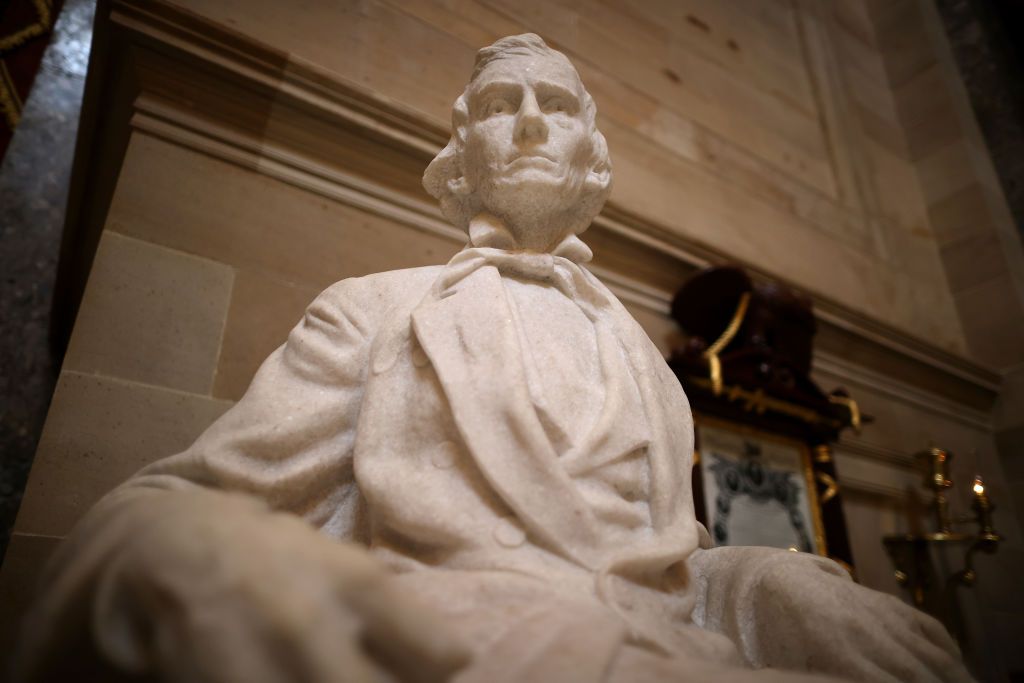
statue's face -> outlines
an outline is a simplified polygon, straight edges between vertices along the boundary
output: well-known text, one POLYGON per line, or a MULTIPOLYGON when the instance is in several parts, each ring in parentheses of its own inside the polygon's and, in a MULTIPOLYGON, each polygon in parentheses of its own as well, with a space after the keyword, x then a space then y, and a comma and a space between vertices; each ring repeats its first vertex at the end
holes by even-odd
MULTIPOLYGON (((514 219, 525 214, 549 216, 572 207, 580 195, 590 159, 590 134, 584 109, 584 90, 575 70, 561 60, 542 56, 516 56, 492 62, 472 83, 467 94, 469 117, 463 153, 464 172, 484 207, 501 216, 514 219)), ((557 232, 559 225, 546 228, 557 232)))

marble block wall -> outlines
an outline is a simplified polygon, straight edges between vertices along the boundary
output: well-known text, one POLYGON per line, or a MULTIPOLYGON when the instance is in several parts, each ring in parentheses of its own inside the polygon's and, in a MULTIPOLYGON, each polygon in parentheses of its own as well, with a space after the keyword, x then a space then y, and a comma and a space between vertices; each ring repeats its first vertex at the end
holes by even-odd
MULTIPOLYGON (((909 454, 934 442, 958 452, 955 475, 962 483, 980 469, 1000 507, 996 519, 1007 540, 997 556, 979 559, 979 585, 962 596, 972 662, 987 681, 1024 669, 1024 654, 1011 646, 1024 627, 1024 546, 998 441, 1003 417, 1024 403, 1000 387, 1019 362, 1020 299, 1010 283, 1024 277, 1019 250, 1005 240, 1001 200, 924 2, 860 0, 722 3, 713 0, 631 3, 623 1, 379 0, 304 4, 225 0, 115 1, 97 21, 101 53, 92 68, 85 108, 96 111, 77 163, 61 276, 71 340, 0 581, 0 598, 15 606, 0 621, 0 637, 9 643, 40 562, 94 501, 145 463, 180 450, 242 395, 258 364, 281 342, 313 296, 336 280, 377 271, 444 262, 462 245, 418 184, 423 168, 447 139, 451 103, 462 89, 476 49, 505 34, 534 30, 571 57, 597 102, 614 163, 616 185, 607 209, 586 236, 596 253, 594 267, 666 353, 679 337, 666 312, 674 290, 699 266, 729 260, 810 293, 821 321, 814 374, 826 389, 846 385, 877 422, 836 448, 857 569, 865 584, 900 595, 880 538, 910 528, 919 481, 909 454), (973 253, 959 238, 986 248, 973 253)), ((956 512, 967 510, 964 484, 953 494, 956 512)))

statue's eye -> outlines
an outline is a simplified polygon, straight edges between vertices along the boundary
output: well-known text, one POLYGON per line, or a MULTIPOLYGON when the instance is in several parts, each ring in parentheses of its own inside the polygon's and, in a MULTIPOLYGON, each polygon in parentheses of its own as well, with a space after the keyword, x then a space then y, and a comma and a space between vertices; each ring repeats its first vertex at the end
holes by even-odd
POLYGON ((567 111, 567 108, 564 100, 559 97, 551 97, 544 101, 542 109, 544 113, 563 113, 567 111))
POLYGON ((495 115, 511 113, 512 109, 509 103, 505 100, 501 98, 495 98, 488 102, 485 109, 485 116, 489 117, 495 115))

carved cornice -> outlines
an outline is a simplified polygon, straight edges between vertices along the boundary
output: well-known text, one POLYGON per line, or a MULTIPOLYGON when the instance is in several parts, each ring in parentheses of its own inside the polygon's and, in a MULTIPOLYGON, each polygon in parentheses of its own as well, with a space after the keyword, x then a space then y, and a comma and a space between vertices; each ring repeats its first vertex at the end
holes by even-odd
POLYGON ((877 481, 850 476, 843 474, 841 484, 841 491, 845 492, 852 491, 878 496, 884 497, 903 502, 912 498, 911 494, 907 488, 903 488, 890 484, 877 481))
POLYGON ((845 360, 841 357, 827 352, 817 351, 814 360, 814 375, 821 381, 825 380, 845 386, 856 394, 858 387, 879 393, 895 401, 912 406, 917 409, 982 431, 991 431, 993 425, 990 412, 972 408, 960 401, 955 401, 921 389, 913 385, 845 360))
MULTIPOLYGON (((330 73, 176 7, 137 0, 115 0, 109 19, 127 49, 135 52, 139 93, 130 122, 135 128, 421 230, 461 243, 464 235, 442 220, 436 206, 420 189, 418 179, 426 163, 447 140, 448 132, 424 115, 330 73), (387 179, 374 172, 374 165, 388 165, 387 179)), ((812 292, 821 326, 819 368, 843 381, 885 388, 893 396, 981 428, 987 424, 987 412, 998 393, 999 374, 812 292), (860 372, 867 366, 882 368, 882 373, 860 372), (836 363, 841 356, 853 362, 836 363)), ((663 315, 667 314, 672 292, 697 267, 730 260, 727 255, 698 244, 610 203, 592 226, 588 241, 601 243, 594 269, 625 301, 663 315), (629 259, 601 259, 607 252, 628 253, 629 259), (629 263, 643 263, 642 269, 628 267, 629 263)), ((758 277, 769 277, 753 264, 745 264, 758 277)))
POLYGON ((448 140, 448 131, 436 126, 416 111, 345 81, 336 75, 304 62, 183 9, 161 3, 142 0, 113 0, 110 18, 111 23, 133 32, 150 46, 177 49, 207 65, 226 69, 239 79, 273 90, 283 99, 292 99, 324 114, 345 120, 348 124, 381 135, 401 147, 412 148, 431 156, 448 140))

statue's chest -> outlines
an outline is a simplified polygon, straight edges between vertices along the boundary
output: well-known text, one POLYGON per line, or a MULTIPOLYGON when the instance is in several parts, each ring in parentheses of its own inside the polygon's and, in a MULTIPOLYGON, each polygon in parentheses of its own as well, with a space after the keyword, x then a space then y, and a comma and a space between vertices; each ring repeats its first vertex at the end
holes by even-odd
POLYGON ((576 304, 555 288, 541 284, 505 278, 504 282, 510 309, 519 338, 522 359, 532 399, 544 416, 554 424, 549 426, 555 441, 568 440, 557 445, 561 450, 579 442, 589 431, 598 419, 605 401, 605 381, 595 325, 576 304))

